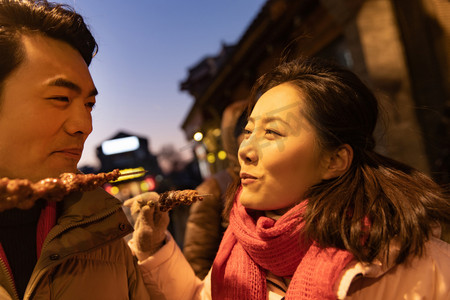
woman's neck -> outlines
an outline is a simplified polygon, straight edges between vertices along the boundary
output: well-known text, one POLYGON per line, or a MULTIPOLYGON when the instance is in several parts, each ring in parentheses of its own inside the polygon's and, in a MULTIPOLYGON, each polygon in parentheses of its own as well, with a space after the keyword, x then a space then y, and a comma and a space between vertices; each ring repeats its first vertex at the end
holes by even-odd
POLYGON ((277 220, 283 215, 277 210, 275 211, 266 211, 264 212, 265 216, 275 220, 277 220))

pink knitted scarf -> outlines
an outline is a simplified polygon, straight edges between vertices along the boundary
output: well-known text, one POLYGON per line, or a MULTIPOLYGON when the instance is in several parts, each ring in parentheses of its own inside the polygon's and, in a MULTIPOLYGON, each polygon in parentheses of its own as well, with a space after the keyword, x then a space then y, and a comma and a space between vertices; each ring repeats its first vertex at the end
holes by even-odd
POLYGON ((292 278, 285 299, 336 299, 336 293, 334 285, 343 269, 352 259, 353 255, 349 252, 334 248, 321 249, 314 243, 306 241, 302 236, 302 231, 304 224, 302 217, 306 207, 306 200, 294 207, 276 221, 263 215, 259 212, 249 211, 239 203, 239 192, 230 215, 230 224, 224 235, 212 268, 212 299, 267 300, 266 271, 269 271, 278 276, 292 278))

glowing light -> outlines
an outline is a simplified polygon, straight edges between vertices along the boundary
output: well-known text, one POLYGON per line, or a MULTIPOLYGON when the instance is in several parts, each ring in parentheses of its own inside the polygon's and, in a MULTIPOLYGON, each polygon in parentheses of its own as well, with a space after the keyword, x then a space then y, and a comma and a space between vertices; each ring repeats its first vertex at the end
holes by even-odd
POLYGON ((216 161, 214 153, 208 153, 207 156, 207 161, 211 164, 215 163, 215 159, 216 161))
POLYGON ((141 191, 145 192, 149 191, 149 186, 147 182, 143 181, 140 183, 140 187, 141 191))
POLYGON ((119 188, 116 186, 112 186, 110 190, 110 194, 115 195, 117 195, 119 192, 119 188))
POLYGON ((200 132, 196 132, 193 137, 194 140, 198 142, 202 140, 203 138, 203 134, 200 132))
POLYGON ((121 181, 128 180, 141 177, 145 175, 145 170, 143 167, 139 167, 137 168, 132 168, 124 169, 120 170, 120 173, 125 175, 121 175, 117 180, 111 182, 117 182, 121 181), (134 173, 136 172, 142 172, 136 174, 126 175, 128 173, 134 173))
POLYGON ((226 151, 222 150, 220 151, 219 151, 217 155, 218 157, 218 159, 223 160, 225 160, 227 156, 227 155, 226 151))
POLYGON ((140 145, 139 140, 136 136, 129 136, 131 137, 127 137, 115 139, 104 141, 101 145, 102 152, 106 155, 111 155, 120 153, 133 151, 138 149, 140 145))
POLYGON ((156 185, 155 179, 154 179, 151 177, 147 177, 141 182, 140 186, 142 191, 153 191, 155 189, 156 185))
POLYGON ((212 133, 213 133, 214 136, 219 137, 221 134, 221 129, 217 128, 215 129, 214 129, 212 133))
POLYGON ((112 187, 113 186, 109 184, 105 184, 103 187, 105 191, 111 194, 111 192, 110 192, 112 187))

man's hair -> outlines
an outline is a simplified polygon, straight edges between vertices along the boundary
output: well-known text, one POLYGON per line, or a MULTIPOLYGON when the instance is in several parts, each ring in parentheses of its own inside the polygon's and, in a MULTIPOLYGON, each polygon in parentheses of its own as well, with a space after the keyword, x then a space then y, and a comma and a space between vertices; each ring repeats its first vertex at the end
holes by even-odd
POLYGON ((25 34, 38 34, 66 42, 78 51, 85 61, 88 66, 93 57, 97 52, 98 46, 88 27, 85 23, 82 16, 75 12, 72 7, 65 5, 49 2, 45 0, 0 0, 0 94, 4 80, 18 67, 25 57, 25 52, 21 37, 25 34))

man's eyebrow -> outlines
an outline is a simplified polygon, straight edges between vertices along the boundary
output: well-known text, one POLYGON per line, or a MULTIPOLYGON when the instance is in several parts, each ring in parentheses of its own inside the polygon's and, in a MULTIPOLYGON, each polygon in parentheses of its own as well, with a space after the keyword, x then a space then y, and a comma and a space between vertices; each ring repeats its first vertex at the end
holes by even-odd
MULTIPOLYGON (((79 94, 81 94, 82 90, 80 86, 71 81, 67 80, 63 78, 58 78, 48 82, 48 86, 64 87, 74 91, 78 93, 79 94)), ((98 95, 98 92, 96 88, 94 86, 94 88, 88 95, 88 97, 90 97, 98 95)))

